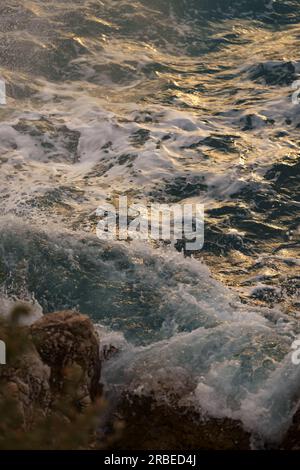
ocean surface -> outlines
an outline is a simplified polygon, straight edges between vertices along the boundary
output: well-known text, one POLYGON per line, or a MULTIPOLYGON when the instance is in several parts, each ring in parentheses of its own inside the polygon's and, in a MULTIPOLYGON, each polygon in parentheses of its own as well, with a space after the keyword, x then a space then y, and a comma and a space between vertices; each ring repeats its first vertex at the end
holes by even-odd
POLYGON ((253 442, 276 441, 288 427, 300 399, 300 367, 291 363, 292 343, 300 333, 300 158, 300 109, 295 81, 300 80, 300 2, 296 0, 64 0, 2 0, 0 6, 0 77, 6 83, 7 103, 0 106, 0 298, 2 314, 6 314, 17 299, 31 303, 34 317, 60 309, 76 309, 91 316, 99 331, 102 347, 108 351, 114 346, 114 354, 105 354, 103 377, 107 389, 120 394, 124 389, 143 396, 153 392, 158 399, 200 410, 204 416, 238 418, 253 435, 253 442), (145 242, 101 241, 96 237, 96 209, 101 201, 113 202, 120 194, 141 203, 201 203, 205 205, 205 244, 201 251, 186 257, 177 247, 145 242))

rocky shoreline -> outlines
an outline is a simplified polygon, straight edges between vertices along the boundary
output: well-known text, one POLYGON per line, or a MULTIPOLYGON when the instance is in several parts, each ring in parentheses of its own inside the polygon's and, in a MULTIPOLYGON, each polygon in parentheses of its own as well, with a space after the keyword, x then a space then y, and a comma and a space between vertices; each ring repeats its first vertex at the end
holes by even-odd
MULTIPOLYGON (((0 328, 1 336, 7 344, 7 364, 0 367, 0 409, 1 413, 0 436, 0 449, 47 449, 52 448, 79 449, 154 450, 188 450, 192 449, 239 450, 251 449, 251 435, 243 429, 241 423, 228 419, 206 419, 189 410, 170 407, 166 404, 158 404, 153 397, 124 396, 114 408, 114 412, 106 413, 101 382, 101 360, 98 336, 92 322, 87 316, 71 311, 61 311, 44 316, 30 326, 18 326, 18 318, 26 314, 26 309, 15 309, 9 321, 1 321, 0 328)), ((275 448, 286 449, 298 449, 300 434, 300 413, 296 412, 293 423, 283 441, 275 448)))

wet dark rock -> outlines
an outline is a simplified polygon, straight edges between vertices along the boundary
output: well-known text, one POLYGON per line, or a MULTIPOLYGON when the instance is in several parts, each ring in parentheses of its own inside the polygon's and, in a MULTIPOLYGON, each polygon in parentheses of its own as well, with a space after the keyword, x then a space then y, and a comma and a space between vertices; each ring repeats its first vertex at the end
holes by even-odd
MULTIPOLYGON (((259 438, 256 442, 255 437, 245 430, 241 422, 227 418, 212 418, 190 409, 182 407, 173 407, 166 403, 159 403, 151 396, 140 397, 130 394, 122 398, 115 412, 115 419, 122 423, 123 431, 120 437, 113 441, 112 450, 165 450, 186 451, 195 449, 202 450, 253 450, 257 441, 261 447, 262 442, 259 438)), ((300 426, 300 411, 296 411, 292 424, 281 442, 264 442, 264 449, 299 450, 300 426)))
POLYGON ((124 424, 124 429, 121 438, 112 444, 114 449, 131 450, 188 450, 192 449, 207 450, 215 449, 224 450, 243 450, 250 449, 250 435, 243 428, 239 422, 228 419, 213 419, 205 418, 198 413, 181 408, 174 408, 164 404, 160 404, 150 397, 139 397, 130 395, 123 400, 117 409, 117 416, 124 424))
POLYGON ((293 421, 282 442, 280 448, 286 450, 300 450, 300 409, 298 409, 293 418, 293 421))
POLYGON ((82 370, 82 374, 81 395, 88 396, 92 399, 98 396, 100 391, 99 384, 101 371, 99 353, 99 341, 91 320, 86 316, 69 311, 63 311, 55 313, 49 314, 33 324, 30 330, 34 343, 43 361, 51 370, 50 384, 55 388, 61 388, 64 380, 64 369, 69 366, 76 364, 80 366, 82 370))
POLYGON ((69 311, 64 311, 44 316, 30 327, 20 327, 14 322, 9 323, 2 321, 0 325, 1 337, 5 340, 7 347, 7 364, 0 369, 0 400, 12 398, 20 426, 32 426, 38 416, 46 416, 52 412, 52 407, 60 396, 66 393, 65 384, 69 381, 70 371, 76 370, 78 377, 73 384, 72 399, 75 407, 79 409, 82 401, 91 403, 101 395, 100 378, 101 367, 99 353, 99 342, 92 323, 88 317, 69 311))
POLYGON ((35 347, 28 337, 28 329, 17 327, 13 324, 11 324, 1 321, 0 326, 1 339, 5 341, 6 347, 7 364, 0 367, 0 406, 3 400, 13 400, 15 411, 15 420, 21 426, 26 426, 30 424, 36 414, 46 415, 49 411, 51 402, 50 377, 51 370, 42 360, 35 347))

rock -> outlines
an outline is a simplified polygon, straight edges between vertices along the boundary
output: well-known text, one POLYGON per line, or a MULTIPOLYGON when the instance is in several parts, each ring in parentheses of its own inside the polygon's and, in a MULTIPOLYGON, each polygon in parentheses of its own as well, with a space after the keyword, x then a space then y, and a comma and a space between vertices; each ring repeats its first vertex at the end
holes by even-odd
POLYGON ((57 390, 61 390, 65 381, 70 373, 70 367, 77 366, 77 373, 82 376, 79 379, 78 396, 78 400, 88 396, 93 401, 101 392, 99 383, 101 372, 99 350, 99 340, 91 320, 86 316, 70 311, 63 311, 47 315, 32 325, 30 329, 33 341, 44 363, 50 367, 51 371, 51 377, 50 382, 52 387, 57 390))
POLYGON ((139 397, 130 395, 122 400, 118 408, 116 415, 123 425, 124 430, 119 439, 113 441, 112 448, 116 450, 163 450, 186 451, 194 449, 203 450, 250 450, 250 434, 245 431, 240 422, 229 419, 205 419, 197 413, 190 410, 171 407, 166 403, 157 403, 152 397, 139 397))
POLYGON ((298 409, 293 418, 293 419, 292 423, 282 441, 280 448, 284 450, 300 450, 300 409, 298 409))
POLYGON ((0 405, 4 407, 4 411, 11 406, 14 417, 13 421, 17 423, 19 427, 24 429, 29 427, 31 423, 35 420, 35 416, 46 416, 49 410, 51 401, 50 378, 50 369, 42 360, 34 345, 28 339, 28 329, 14 326, 1 324, 0 328, 2 337, 5 337, 5 341, 7 345, 7 365, 0 367, 0 405))
POLYGON ((92 323, 88 317, 69 311, 64 311, 44 316, 30 327, 20 326, 14 321, 1 321, 0 326, 0 333, 7 346, 7 365, 0 367, 0 408, 4 407, 4 413, 9 407, 13 416, 7 416, 6 425, 10 426, 10 421, 18 429, 33 429, 36 421, 46 417, 59 410, 60 414, 64 414, 62 403, 67 406, 65 411, 69 412, 70 404, 76 410, 80 411, 88 407, 100 396, 101 390, 99 382, 101 370, 99 352, 99 341, 92 323))

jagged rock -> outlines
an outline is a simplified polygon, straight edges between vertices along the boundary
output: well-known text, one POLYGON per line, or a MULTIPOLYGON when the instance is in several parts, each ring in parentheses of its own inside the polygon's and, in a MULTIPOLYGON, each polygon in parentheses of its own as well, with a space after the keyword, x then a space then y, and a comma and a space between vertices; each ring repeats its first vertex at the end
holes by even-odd
POLYGON ((35 416, 46 416, 49 410, 51 401, 50 378, 50 369, 42 360, 39 354, 34 346, 28 338, 28 329, 25 327, 18 327, 13 324, 9 324, 1 323, 0 327, 1 335, 5 340, 7 347, 7 364, 0 367, 0 407, 4 406, 7 402, 14 410, 14 421, 21 427, 26 428, 35 420, 35 416))
POLYGON ((81 371, 79 400, 85 397, 90 397, 93 401, 100 393, 100 388, 99 383, 101 370, 99 352, 99 341, 93 325, 90 319, 86 316, 70 311, 63 311, 47 315, 32 325, 30 329, 33 341, 44 363, 48 365, 51 369, 51 386, 55 389, 61 389, 64 381, 68 374, 68 369, 71 366, 77 366, 81 371))
POLYGON ((15 321, 2 321, 0 325, 1 336, 7 344, 7 364, 0 367, 0 407, 6 407, 6 402, 13 410, 12 422, 20 429, 28 429, 33 426, 36 420, 62 409, 61 402, 75 405, 74 408, 80 410, 87 407, 100 395, 101 391, 99 383, 101 370, 100 363, 98 338, 92 323, 88 317, 69 311, 64 311, 44 316, 30 327, 19 326, 15 321))
POLYGON ((228 418, 222 419, 205 419, 197 413, 190 410, 171 407, 166 403, 158 403, 151 397, 141 397, 129 395, 120 402, 117 412, 118 418, 123 425, 124 430, 120 438, 113 442, 113 450, 134 450, 173 450, 178 451, 183 450, 187 451, 192 449, 205 450, 250 450, 250 434, 244 430, 241 423, 228 418))
POLYGON ((290 427, 282 441, 281 445, 281 449, 286 450, 300 450, 300 409, 298 409, 293 418, 293 421, 290 427))

